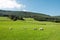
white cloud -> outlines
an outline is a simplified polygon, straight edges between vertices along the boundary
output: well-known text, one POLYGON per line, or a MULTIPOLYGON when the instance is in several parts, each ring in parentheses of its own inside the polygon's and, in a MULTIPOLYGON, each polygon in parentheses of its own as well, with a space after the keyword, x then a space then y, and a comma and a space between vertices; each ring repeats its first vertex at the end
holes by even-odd
POLYGON ((25 5, 17 3, 16 0, 0 0, 0 9, 6 9, 11 10, 15 9, 16 11, 16 9, 21 10, 25 8, 25 5))
POLYGON ((21 10, 24 11, 28 11, 25 9, 21 10))

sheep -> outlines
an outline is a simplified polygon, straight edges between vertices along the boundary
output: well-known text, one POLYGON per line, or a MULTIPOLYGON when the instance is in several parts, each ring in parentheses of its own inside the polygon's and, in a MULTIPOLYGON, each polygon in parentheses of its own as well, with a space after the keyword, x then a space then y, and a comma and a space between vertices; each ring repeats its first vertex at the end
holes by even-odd
POLYGON ((40 29, 39 27, 39 30, 43 30, 45 29, 41 27, 40 29))
POLYGON ((27 29, 27 27, 24 27, 24 29, 27 29))
POLYGON ((34 30, 37 30, 37 28, 34 28, 34 30))
POLYGON ((14 28, 10 27, 9 26, 9 30, 12 30, 14 28))

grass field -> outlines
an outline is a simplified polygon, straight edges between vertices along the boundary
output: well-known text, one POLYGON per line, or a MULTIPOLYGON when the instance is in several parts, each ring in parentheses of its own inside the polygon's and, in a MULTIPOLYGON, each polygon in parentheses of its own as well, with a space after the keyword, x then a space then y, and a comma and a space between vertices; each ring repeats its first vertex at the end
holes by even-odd
POLYGON ((27 19, 26 17, 25 21, 20 20, 14 21, 10 20, 9 18, 1 17, 0 18, 0 40, 60 40, 60 23, 48 22, 42 22, 36 21, 30 18, 27 19), (40 28, 43 27, 45 29, 43 30, 39 30, 39 28, 40 28), (11 30, 9 29, 11 26, 12 29, 11 30), (34 28, 37 28, 37 30, 34 30, 34 28))

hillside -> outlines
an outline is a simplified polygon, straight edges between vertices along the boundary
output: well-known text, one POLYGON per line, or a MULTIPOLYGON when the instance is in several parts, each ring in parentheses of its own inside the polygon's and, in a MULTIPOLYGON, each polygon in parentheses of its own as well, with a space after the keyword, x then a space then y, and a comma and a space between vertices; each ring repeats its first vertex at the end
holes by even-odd
POLYGON ((21 19, 26 18, 32 18, 38 21, 49 21, 56 22, 60 22, 60 16, 52 16, 40 13, 29 12, 21 11, 10 11, 4 10, 0 10, 0 16, 5 16, 9 17, 13 20, 21 19))
POLYGON ((20 11, 12 11, 0 10, 0 14, 11 15, 22 16, 50 16, 45 14, 39 13, 30 12, 20 11))

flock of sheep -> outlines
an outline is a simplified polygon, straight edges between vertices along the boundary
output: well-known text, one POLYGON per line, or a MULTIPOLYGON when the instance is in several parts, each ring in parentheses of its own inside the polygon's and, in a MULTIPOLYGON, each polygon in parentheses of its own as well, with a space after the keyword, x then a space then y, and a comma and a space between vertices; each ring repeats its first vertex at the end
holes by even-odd
MULTIPOLYGON (((42 27, 40 27, 39 30, 44 30, 44 28, 42 27)), ((11 27, 9 27, 9 30, 13 30, 13 28, 11 27)), ((38 28, 33 28, 33 30, 38 30, 38 28)), ((26 29, 28 28, 23 28, 26 29)))

